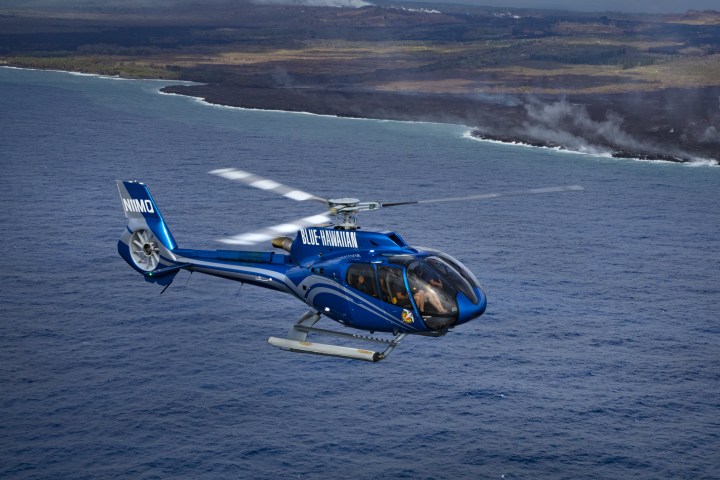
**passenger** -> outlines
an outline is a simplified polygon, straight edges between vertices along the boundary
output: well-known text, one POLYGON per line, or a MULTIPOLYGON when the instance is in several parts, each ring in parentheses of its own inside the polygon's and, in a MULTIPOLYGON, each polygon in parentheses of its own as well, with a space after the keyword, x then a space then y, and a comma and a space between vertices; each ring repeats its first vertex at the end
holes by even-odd
POLYGON ((404 308, 408 308, 412 306, 409 300, 409 296, 404 289, 396 289, 396 290, 392 299, 392 303, 400 306, 404 308))
POLYGON ((360 274, 357 278, 356 284, 352 286, 366 295, 374 296, 374 290, 370 284, 366 280, 364 275, 360 274))
POLYGON ((391 285, 392 303, 400 306, 404 308, 411 308, 411 303, 402 278, 400 272, 396 270, 392 270, 387 284, 391 285))

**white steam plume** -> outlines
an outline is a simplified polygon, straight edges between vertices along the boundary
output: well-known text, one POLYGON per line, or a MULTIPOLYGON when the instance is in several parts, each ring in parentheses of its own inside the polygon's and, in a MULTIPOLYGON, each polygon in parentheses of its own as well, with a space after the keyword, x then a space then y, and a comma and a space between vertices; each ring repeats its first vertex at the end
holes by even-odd
POLYGON ((373 6, 373 4, 362 0, 252 0, 254 4, 277 5, 290 5, 297 6, 320 7, 334 7, 355 8, 359 8, 367 6, 373 6))
POLYGON ((555 143, 577 151, 598 154, 607 154, 611 153, 606 147, 600 146, 609 144, 628 149, 646 149, 646 146, 622 129, 623 120, 619 115, 609 112, 604 121, 596 121, 591 118, 585 106, 571 103, 564 100, 550 104, 545 104, 535 101, 525 105, 528 119, 523 125, 526 134, 536 140, 555 143))

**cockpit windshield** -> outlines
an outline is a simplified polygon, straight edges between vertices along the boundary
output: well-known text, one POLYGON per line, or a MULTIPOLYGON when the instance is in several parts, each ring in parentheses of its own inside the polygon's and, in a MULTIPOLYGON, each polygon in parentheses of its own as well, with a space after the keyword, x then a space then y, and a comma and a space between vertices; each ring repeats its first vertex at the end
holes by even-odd
POLYGON ((455 298, 457 294, 457 290, 447 278, 429 264, 421 260, 416 260, 407 266, 407 276, 410 289, 416 304, 421 314, 426 315, 457 316, 457 303, 455 298))
POLYGON ((446 259, 445 260, 434 256, 426 257, 425 261, 436 269, 449 279, 453 285, 475 304, 478 304, 479 300, 473 288, 464 275, 461 274, 462 270, 456 270, 456 266, 446 259))
POLYGON ((394 255, 386 257, 389 265, 377 265, 374 273, 372 266, 365 264, 355 264, 348 269, 348 285, 372 297, 379 298, 384 302, 406 309, 412 309, 414 305, 428 327, 434 330, 441 330, 452 326, 459 318, 458 294, 462 293, 468 300, 477 305, 479 299, 474 287, 480 287, 472 274, 453 258, 433 250, 432 255, 421 258, 411 255, 394 255), (377 277, 377 287, 374 281, 377 277))
POLYGON ((457 260, 451 256, 438 250, 423 247, 423 250, 430 252, 435 256, 438 257, 451 266, 473 287, 478 288, 482 288, 479 282, 471 271, 469 270, 457 260))

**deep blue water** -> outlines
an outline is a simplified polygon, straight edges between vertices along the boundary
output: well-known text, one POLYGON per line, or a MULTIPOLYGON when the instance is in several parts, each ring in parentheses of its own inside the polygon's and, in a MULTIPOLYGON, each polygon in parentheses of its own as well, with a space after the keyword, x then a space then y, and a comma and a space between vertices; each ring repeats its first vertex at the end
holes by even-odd
POLYGON ((356 120, 212 107, 189 98, 157 94, 164 82, 115 80, 58 73, 0 69, 0 248, 3 284, 0 296, 0 477, 9 479, 62 478, 441 479, 720 478, 720 168, 618 160, 469 140, 461 126, 356 120), (583 184, 586 192, 381 210, 359 217, 365 229, 395 229, 411 244, 437 247, 461 259, 484 284, 490 301, 487 314, 442 338, 407 338, 388 360, 377 364, 288 353, 266 345, 268 335, 282 336, 306 307, 289 296, 183 272, 163 295, 128 267, 115 252, 125 222, 113 180, 137 179, 147 183, 181 247, 220 248, 215 239, 319 212, 311 208, 206 174, 219 167, 239 167, 326 197, 350 196, 385 201, 449 196, 569 184, 583 184))

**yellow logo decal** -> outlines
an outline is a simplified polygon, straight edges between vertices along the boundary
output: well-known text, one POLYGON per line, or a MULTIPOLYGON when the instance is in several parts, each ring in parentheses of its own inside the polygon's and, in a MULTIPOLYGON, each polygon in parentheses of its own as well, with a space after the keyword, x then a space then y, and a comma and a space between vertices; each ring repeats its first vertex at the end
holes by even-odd
POLYGON ((410 324, 414 322, 414 318, 413 314, 410 310, 404 309, 402 313, 402 321, 405 323, 410 324))

